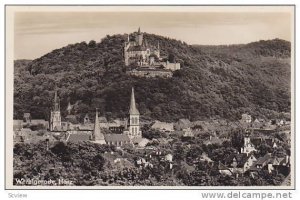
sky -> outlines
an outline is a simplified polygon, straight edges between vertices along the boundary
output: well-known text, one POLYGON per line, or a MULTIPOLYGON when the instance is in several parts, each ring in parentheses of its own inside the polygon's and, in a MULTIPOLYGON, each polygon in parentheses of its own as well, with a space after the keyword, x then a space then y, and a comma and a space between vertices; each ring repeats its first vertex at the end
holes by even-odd
POLYGON ((134 11, 125 11, 119 12, 111 11, 107 12, 97 11, 28 11, 14 12, 14 59, 35 59, 55 49, 63 47, 78 42, 94 40, 98 42, 107 35, 130 33, 137 31, 139 26, 142 32, 152 33, 184 41, 189 44, 215 45, 228 44, 243 44, 260 40, 265 40, 278 38, 291 41, 292 32, 291 21, 293 17, 290 12, 278 10, 265 12, 260 10, 241 11, 237 10, 233 12, 211 11, 207 10, 203 11, 185 11, 184 9, 175 12, 151 11, 144 12, 134 11))

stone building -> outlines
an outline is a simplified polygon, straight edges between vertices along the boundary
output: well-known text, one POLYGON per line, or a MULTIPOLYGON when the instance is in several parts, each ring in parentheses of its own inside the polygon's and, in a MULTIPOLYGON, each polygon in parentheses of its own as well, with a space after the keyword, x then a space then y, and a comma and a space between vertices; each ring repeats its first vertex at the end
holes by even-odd
POLYGON ((149 64, 150 62, 150 55, 154 55, 159 58, 160 54, 159 43, 157 47, 151 47, 143 37, 143 33, 141 32, 139 28, 137 33, 134 35, 136 39, 132 40, 130 39, 130 35, 128 35, 128 38, 126 43, 125 41, 124 50, 124 55, 125 65, 127 66, 133 63, 138 63, 140 66, 149 64))

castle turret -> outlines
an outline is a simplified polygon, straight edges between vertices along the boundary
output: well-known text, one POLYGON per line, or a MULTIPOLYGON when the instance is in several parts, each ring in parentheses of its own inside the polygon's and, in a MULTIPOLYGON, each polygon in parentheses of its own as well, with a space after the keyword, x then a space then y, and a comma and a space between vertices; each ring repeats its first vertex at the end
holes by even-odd
POLYGON ((61 130, 61 121, 60 104, 59 99, 57 93, 57 91, 55 91, 55 93, 53 103, 53 107, 51 111, 50 122, 50 131, 57 131, 61 130))
POLYGON ((140 28, 139 26, 138 32, 136 36, 136 44, 140 46, 142 45, 143 41, 143 35, 140 30, 140 28))
POLYGON ((129 137, 141 137, 141 133, 140 129, 139 120, 140 114, 137 108, 136 107, 135 97, 134 92, 134 88, 132 88, 131 99, 130 103, 129 118, 129 137))
POLYGON ((96 143, 102 144, 106 144, 104 137, 105 136, 101 133, 100 126, 98 116, 98 111, 96 108, 96 113, 95 120, 94 129, 92 137, 92 140, 96 143))

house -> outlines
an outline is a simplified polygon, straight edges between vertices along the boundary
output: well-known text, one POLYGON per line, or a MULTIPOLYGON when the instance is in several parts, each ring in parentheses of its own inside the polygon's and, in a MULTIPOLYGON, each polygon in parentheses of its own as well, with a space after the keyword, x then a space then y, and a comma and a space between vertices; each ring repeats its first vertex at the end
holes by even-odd
POLYGON ((49 122, 43 119, 31 119, 31 125, 35 126, 40 125, 45 129, 49 129, 49 122))
POLYGON ((250 167, 249 172, 250 170, 253 174, 253 172, 257 172, 261 170, 268 165, 269 162, 272 157, 271 153, 267 153, 265 156, 258 158, 256 162, 250 167))
POLYGON ((13 120, 13 129, 14 131, 18 131, 22 129, 23 125, 23 120, 13 120))
POLYGON ((194 121, 193 123, 192 121, 191 128, 194 132, 195 131, 199 132, 200 131, 209 131, 210 127, 210 126, 209 122, 205 121, 194 121))
POLYGON ((252 122, 251 127, 255 129, 259 129, 263 128, 264 124, 263 123, 258 120, 260 119, 256 119, 252 122))
POLYGON ((242 117, 240 121, 242 123, 251 123, 252 119, 251 115, 245 113, 241 115, 243 116, 242 117))
POLYGON ((290 158, 289 156, 283 157, 278 157, 274 156, 270 153, 267 153, 266 155, 257 159, 257 163, 256 161, 254 164, 249 170, 252 174, 256 174, 260 171, 262 170, 266 170, 270 173, 275 170, 287 175, 289 175, 288 174, 290 170, 290 158))
POLYGON ((184 132, 183 137, 194 137, 194 133, 192 132, 191 128, 186 128, 182 130, 184 132))
POLYGON ((277 148, 279 146, 277 145, 278 141, 276 139, 272 138, 266 138, 265 140, 266 144, 267 144, 273 148, 277 148))
POLYGON ((31 114, 29 113, 24 113, 23 116, 23 121, 26 123, 31 123, 31 114))
POLYGON ((228 175, 231 176, 233 174, 231 170, 223 164, 220 162, 219 162, 218 166, 218 170, 220 174, 224 175, 228 175))
POLYGON ((191 127, 191 122, 187 119, 179 119, 177 123, 174 124, 175 129, 177 130, 181 130, 186 129, 191 127))
POLYGON ((77 119, 76 115, 67 115, 65 119, 66 119, 67 122, 71 122, 73 124, 78 124, 79 123, 77 119))
POLYGON ((208 140, 206 140, 202 143, 206 145, 213 144, 222 144, 225 140, 220 139, 219 137, 210 135, 208 140))
POLYGON ((164 161, 172 162, 173 160, 173 155, 169 153, 170 154, 166 154, 164 159, 166 160, 164 161))
POLYGON ((214 161, 210 158, 208 156, 204 151, 201 155, 199 160, 202 161, 208 162, 209 163, 213 163, 214 161))
POLYGON ((226 159, 225 164, 232 172, 243 173, 250 169, 250 168, 257 160, 253 154, 247 154, 243 153, 239 154, 235 153, 236 154, 232 154, 227 158, 226 159))
POLYGON ((144 148, 149 142, 149 140, 145 138, 133 138, 132 141, 133 144, 139 147, 144 148))
POLYGON ((170 132, 174 131, 174 125, 173 123, 161 122, 157 120, 156 120, 152 126, 150 127, 153 129, 158 130, 164 132, 170 132))

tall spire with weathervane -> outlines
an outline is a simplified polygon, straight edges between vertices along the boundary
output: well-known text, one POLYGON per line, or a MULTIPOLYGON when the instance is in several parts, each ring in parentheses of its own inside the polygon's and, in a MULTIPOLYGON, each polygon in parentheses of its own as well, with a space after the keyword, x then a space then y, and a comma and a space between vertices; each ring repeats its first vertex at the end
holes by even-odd
POLYGON ((135 97, 134 92, 134 88, 132 87, 131 97, 129 113, 129 137, 133 138, 134 137, 141 137, 141 133, 140 129, 139 120, 140 114, 137 108, 136 107, 135 97))

